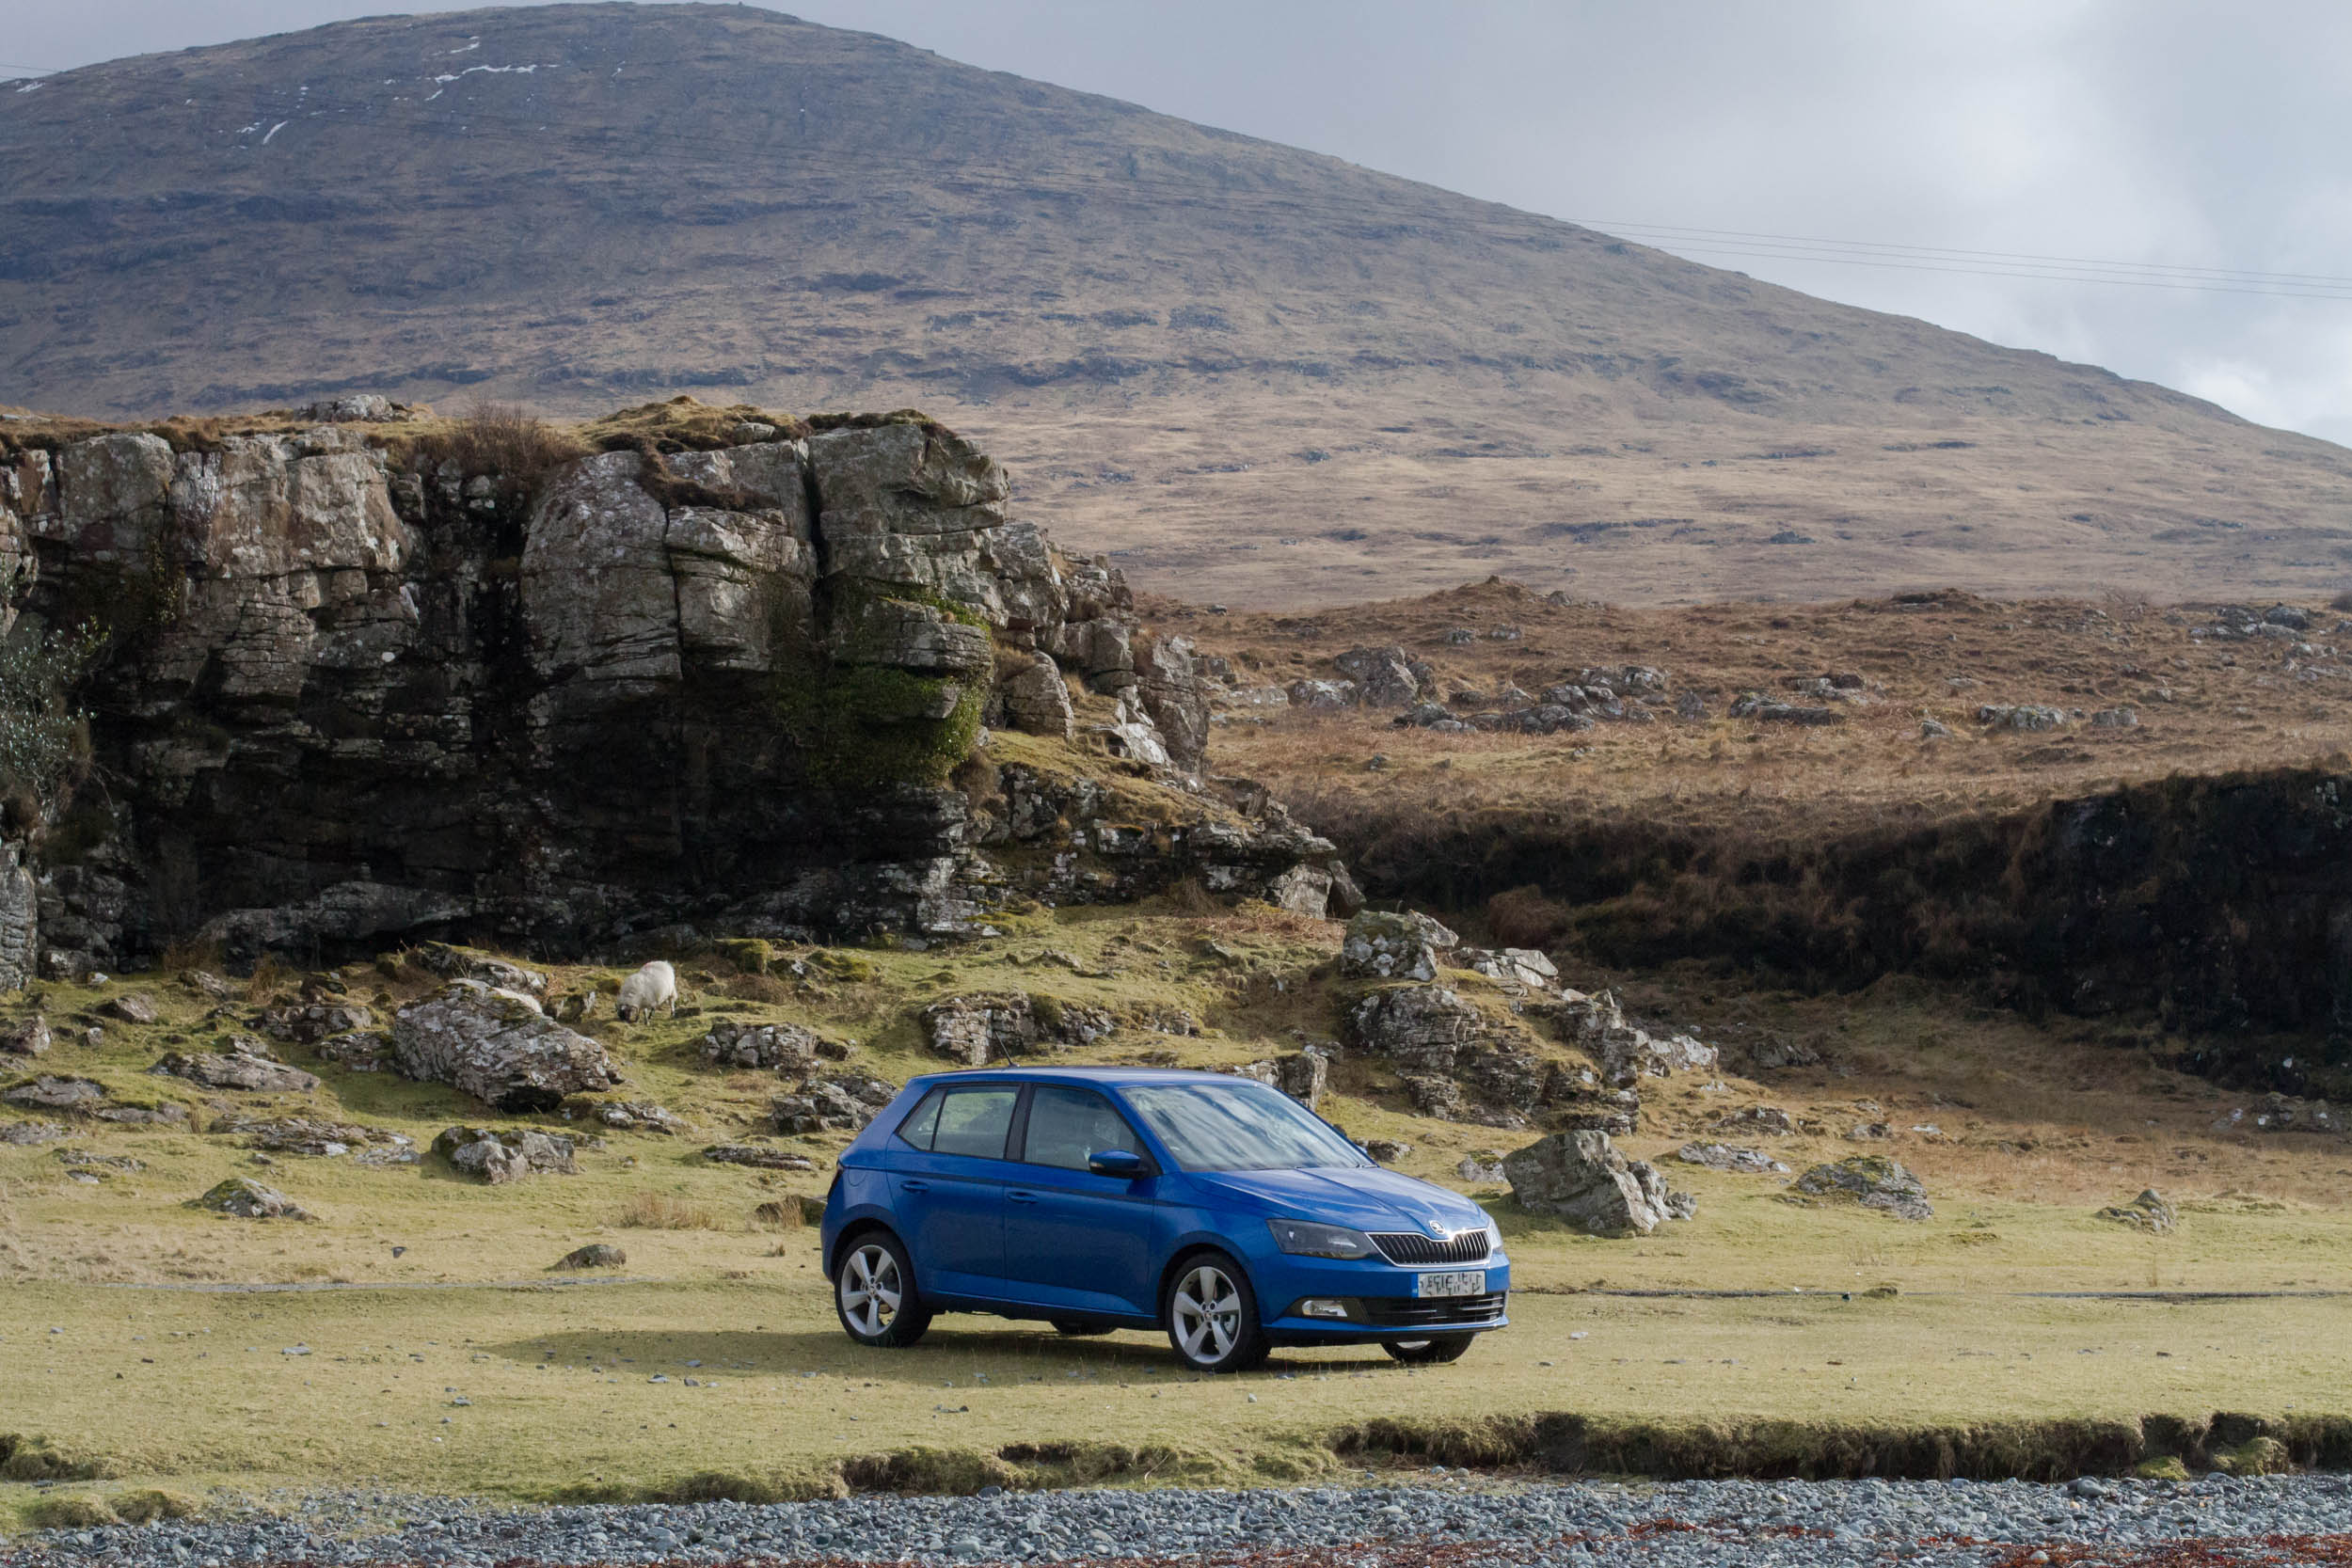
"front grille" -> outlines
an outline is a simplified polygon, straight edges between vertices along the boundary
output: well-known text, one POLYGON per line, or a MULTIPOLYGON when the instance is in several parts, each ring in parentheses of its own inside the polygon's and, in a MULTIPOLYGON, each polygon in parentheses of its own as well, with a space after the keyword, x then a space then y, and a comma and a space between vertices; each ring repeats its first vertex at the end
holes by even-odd
POLYGON ((1371 1238, 1390 1262, 1404 1265, 1481 1262, 1489 1255, 1490 1242, 1487 1231, 1482 1227, 1440 1239, 1416 1233, 1373 1233, 1371 1238))
POLYGON ((1476 1295, 1446 1298, 1366 1298, 1361 1303, 1371 1325, 1382 1327, 1428 1327, 1487 1322, 1502 1315, 1505 1298, 1502 1291, 1476 1295))

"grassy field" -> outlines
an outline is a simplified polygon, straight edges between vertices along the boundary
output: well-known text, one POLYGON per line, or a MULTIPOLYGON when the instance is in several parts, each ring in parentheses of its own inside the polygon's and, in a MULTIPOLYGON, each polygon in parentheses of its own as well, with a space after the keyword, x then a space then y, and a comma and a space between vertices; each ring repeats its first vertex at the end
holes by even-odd
MULTIPOLYGON (((280 1154, 267 1169, 215 1126, 231 1114, 325 1115, 429 1139, 453 1121, 564 1125, 561 1117, 489 1117, 451 1091, 283 1052, 325 1079, 312 1095, 216 1094, 147 1070, 162 1053, 209 1042, 208 1000, 167 974, 42 990, 60 1043, 39 1066, 189 1108, 187 1131, 73 1126, 63 1144, 0 1148, 0 1432, 45 1440, 1 1468, 109 1496, 157 1483, 186 1493, 358 1481, 519 1497, 807 1494, 851 1486, 1289 1479, 1356 1472, 1370 1420, 1378 1450, 1559 1415, 1710 1433, 1777 1421, 1804 1434, 2247 1411, 2283 1421, 2342 1414, 2351 1343, 2352 1230, 2341 1139, 2248 1133, 2237 1098, 2088 1033, 2033 1025, 1902 982, 1842 999, 1726 990, 1706 974, 1570 975, 1730 1044, 1755 1030, 1813 1043, 1822 1064, 1757 1080, 1693 1075, 1647 1086, 1642 1132, 1621 1142, 1698 1196, 1698 1216, 1639 1240, 1599 1241, 1517 1211, 1500 1188, 1468 1187, 1501 1221, 1516 1260, 1515 1325, 1453 1368, 1407 1372, 1375 1352, 1281 1356, 1263 1373, 1199 1385, 1147 1334, 1077 1342, 987 1319, 947 1319, 912 1354, 861 1353, 834 1326, 808 1227, 757 1216, 761 1204, 820 1192, 826 1180, 708 1163, 704 1146, 760 1134, 775 1075, 711 1069, 695 1045, 714 1016, 788 1017, 858 1045, 850 1065, 898 1080, 932 1067, 910 1015, 922 1001, 959 990, 1019 989, 1114 1008, 1186 1008, 1203 1033, 1175 1037, 1130 1025, 1066 1060, 1253 1061, 1331 1033, 1350 991, 1330 964, 1337 928, 1258 910, 1196 915, 1167 906, 1036 912, 966 949, 781 954, 764 975, 712 956, 683 962, 688 1002, 677 1020, 592 1025, 629 1068, 622 1098, 659 1101, 691 1121, 687 1137, 610 1132, 580 1152, 580 1174, 491 1189, 462 1180, 437 1160, 392 1169, 280 1154), (1674 1164, 1671 1152, 1726 1109, 1776 1103, 1817 1130, 1768 1145, 1792 1169, 1855 1151, 1843 1131, 1866 1117, 1894 1129, 1882 1145, 1926 1180, 1937 1214, 1921 1225, 1783 1201, 1784 1178, 1730 1176, 1674 1164), (318 1216, 312 1223, 243 1221, 190 1209, 185 1200, 239 1172, 276 1184, 318 1216), (2153 1184, 2184 1207, 2180 1231, 2154 1239, 2092 1215, 2153 1184), (627 1250, 613 1281, 570 1282, 548 1266, 590 1240, 627 1250), (127 990, 155 999, 166 1016, 141 1028, 99 1010, 127 990), (2148 1292, 2288 1291, 2269 1299, 2146 1301, 2148 1292), (69 1164, 62 1149, 125 1159, 137 1168, 69 1164)), ((1355 1132, 1410 1142, 1402 1168, 1464 1187, 1454 1166, 1534 1136, 1417 1117, 1377 1063, 1343 1056, 1325 1112, 1355 1132)), ((391 959, 330 977, 382 1010, 434 985, 414 964, 391 959)), ((611 981, 617 972, 560 968, 557 990, 611 981)), ((776 1139, 829 1163, 841 1136, 776 1139)), ((36 1487, 0 1481, 0 1506, 30 1507, 36 1487)))

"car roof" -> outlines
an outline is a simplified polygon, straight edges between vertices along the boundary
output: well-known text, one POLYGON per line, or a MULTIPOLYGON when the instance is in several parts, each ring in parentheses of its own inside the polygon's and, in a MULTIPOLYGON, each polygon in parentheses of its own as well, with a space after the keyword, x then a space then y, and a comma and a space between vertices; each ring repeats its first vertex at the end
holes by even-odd
POLYGON ((1137 1066, 1082 1066, 1061 1067, 1000 1066, 988 1068, 968 1068, 918 1076, 909 1081, 910 1089, 965 1080, 1013 1083, 1053 1083, 1113 1087, 1184 1082, 1216 1084, 1255 1083, 1235 1074, 1195 1069, 1137 1066))

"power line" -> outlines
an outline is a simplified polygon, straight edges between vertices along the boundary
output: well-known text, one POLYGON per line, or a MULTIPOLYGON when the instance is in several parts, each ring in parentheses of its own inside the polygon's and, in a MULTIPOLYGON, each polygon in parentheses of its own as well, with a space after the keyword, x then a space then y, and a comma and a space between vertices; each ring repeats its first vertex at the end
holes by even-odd
POLYGON ((60 73, 62 68, 48 68, 8 62, 0 62, 0 71, 23 71, 30 74, 40 75, 60 73))

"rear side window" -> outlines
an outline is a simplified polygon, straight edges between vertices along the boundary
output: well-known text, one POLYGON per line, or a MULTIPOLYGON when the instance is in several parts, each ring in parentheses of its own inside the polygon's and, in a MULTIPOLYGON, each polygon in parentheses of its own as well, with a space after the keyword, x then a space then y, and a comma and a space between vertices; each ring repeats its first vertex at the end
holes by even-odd
POLYGON ((1109 1150, 1143 1152, 1132 1130, 1103 1096, 1085 1089, 1041 1085, 1033 1089, 1025 1132, 1024 1161, 1028 1164, 1084 1171, 1092 1154, 1109 1150))
POLYGON ((927 1151, 931 1148, 934 1134, 946 1091, 934 1087, 900 1125, 897 1136, 914 1147, 927 1151))
POLYGON ((1002 1159, 1007 1155, 1006 1142, 1020 1090, 1011 1086, 945 1087, 929 1148, 934 1153, 1002 1159))

